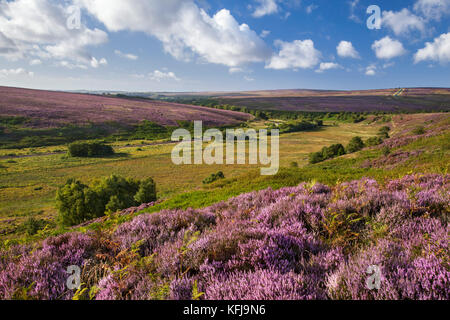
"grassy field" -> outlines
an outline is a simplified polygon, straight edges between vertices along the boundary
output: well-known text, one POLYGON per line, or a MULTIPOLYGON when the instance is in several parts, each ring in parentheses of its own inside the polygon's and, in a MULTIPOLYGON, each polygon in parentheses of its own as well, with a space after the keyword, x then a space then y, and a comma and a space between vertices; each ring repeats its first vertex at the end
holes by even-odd
MULTIPOLYGON (((0 234, 6 238, 17 235, 17 228, 30 216, 51 221, 57 214, 54 200, 56 189, 70 178, 75 178, 87 183, 99 178, 113 174, 136 178, 153 177, 157 184, 159 199, 166 199, 187 191, 205 192, 202 181, 212 173, 223 170, 226 178, 235 178, 260 168, 259 166, 243 165, 205 165, 177 166, 171 163, 171 152, 174 144, 144 145, 141 140, 117 143, 113 145, 118 155, 106 158, 68 158, 65 154, 66 146, 61 146, 37 148, 0 150, 0 234)), ((346 144, 353 136, 367 138, 375 135, 381 125, 364 122, 359 124, 339 123, 328 123, 320 130, 309 132, 301 132, 282 135, 280 141, 280 165, 287 168, 294 161, 301 167, 307 164, 309 153, 317 151, 323 147, 336 143, 346 144)), ((250 125, 256 129, 264 127, 264 122, 256 122, 250 125)))

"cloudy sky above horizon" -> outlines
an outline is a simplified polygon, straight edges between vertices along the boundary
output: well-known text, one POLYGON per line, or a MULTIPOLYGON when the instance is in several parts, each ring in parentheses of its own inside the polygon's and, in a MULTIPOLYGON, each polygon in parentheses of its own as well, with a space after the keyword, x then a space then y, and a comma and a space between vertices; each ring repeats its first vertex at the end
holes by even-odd
POLYGON ((362 89, 427 86, 450 88, 450 0, 408 0, 404 1, 350 0, 337 1, 319 0, 81 0, 0 0, 0 85, 45 89, 68 90, 177 91, 225 91, 300 88, 323 89, 362 89), (367 21, 371 15, 366 12, 370 5, 377 5, 381 10, 380 29, 368 29, 367 21))

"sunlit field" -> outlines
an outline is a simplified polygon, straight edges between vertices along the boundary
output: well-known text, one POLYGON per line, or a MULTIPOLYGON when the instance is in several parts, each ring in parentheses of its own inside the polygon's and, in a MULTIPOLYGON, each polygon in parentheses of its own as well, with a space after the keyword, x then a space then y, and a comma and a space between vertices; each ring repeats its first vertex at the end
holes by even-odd
MULTIPOLYGON (((202 180, 214 172, 223 171, 226 178, 237 177, 251 169, 258 169, 260 165, 197 165, 177 166, 171 162, 171 153, 175 144, 164 142, 147 142, 139 140, 113 144, 117 155, 109 158, 71 158, 66 156, 66 147, 62 146, 6 150, 0 150, 0 214, 1 228, 6 236, 31 215, 40 218, 50 219, 57 216, 54 201, 56 189, 70 178, 75 178, 87 183, 99 178, 114 174, 135 178, 152 177, 157 184, 159 198, 164 199, 187 190, 203 189, 202 180)), ((364 122, 356 124, 329 122, 321 130, 286 134, 280 136, 280 165, 287 168, 294 161, 300 166, 307 165, 309 154, 329 145, 339 143, 346 144, 354 136, 367 138, 375 135, 381 124, 368 124, 364 122)), ((265 123, 256 122, 250 126, 259 130, 265 123)))

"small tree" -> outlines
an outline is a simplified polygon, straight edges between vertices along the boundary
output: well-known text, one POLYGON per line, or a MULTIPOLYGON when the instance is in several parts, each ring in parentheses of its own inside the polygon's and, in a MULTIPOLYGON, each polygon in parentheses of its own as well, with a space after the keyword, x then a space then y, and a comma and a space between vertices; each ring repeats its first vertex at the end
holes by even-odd
POLYGON ((315 164, 324 161, 324 159, 322 153, 323 152, 315 152, 310 154, 310 158, 309 160, 311 164, 315 164))
POLYGON ((138 191, 134 197, 135 201, 139 203, 140 204, 144 203, 148 203, 156 201, 157 197, 156 196, 156 185, 153 179, 149 178, 142 181, 141 182, 138 191))
POLYGON ((350 142, 347 147, 346 149, 347 153, 352 153, 357 152, 361 150, 365 147, 363 140, 359 137, 354 137, 350 142))

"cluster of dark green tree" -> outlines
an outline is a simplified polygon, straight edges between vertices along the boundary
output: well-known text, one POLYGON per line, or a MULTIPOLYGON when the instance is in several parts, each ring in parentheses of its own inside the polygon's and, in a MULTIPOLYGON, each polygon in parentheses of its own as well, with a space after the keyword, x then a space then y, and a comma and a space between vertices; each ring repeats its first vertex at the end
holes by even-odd
POLYGON ((225 177, 222 171, 219 171, 219 172, 211 174, 211 175, 203 180, 203 184, 210 184, 218 180, 222 179, 226 178, 225 177))
POLYGON ((306 121, 301 120, 303 121, 291 121, 283 123, 282 123, 277 126, 273 124, 267 129, 278 129, 280 130, 280 134, 287 133, 300 132, 305 131, 309 131, 317 129, 321 125, 323 125, 323 122, 319 122, 313 123, 306 121))
POLYGON ((93 157, 110 156, 115 154, 114 149, 110 146, 102 143, 96 142, 76 142, 68 145, 68 155, 71 157, 93 157))
POLYGON ((341 144, 335 144, 328 147, 324 147, 320 152, 310 153, 310 163, 313 164, 337 157, 347 154, 350 154, 362 150, 366 145, 360 137, 354 137, 349 143, 346 148, 341 144))
POLYGON ((156 185, 152 178, 141 180, 137 180, 113 175, 94 182, 91 186, 86 185, 77 180, 73 179, 68 180, 65 184, 57 190, 56 199, 57 207, 59 211, 59 223, 64 226, 71 226, 121 210, 142 204, 152 202, 157 200, 156 191, 156 185))

